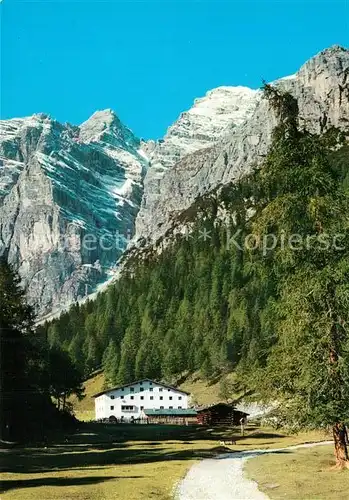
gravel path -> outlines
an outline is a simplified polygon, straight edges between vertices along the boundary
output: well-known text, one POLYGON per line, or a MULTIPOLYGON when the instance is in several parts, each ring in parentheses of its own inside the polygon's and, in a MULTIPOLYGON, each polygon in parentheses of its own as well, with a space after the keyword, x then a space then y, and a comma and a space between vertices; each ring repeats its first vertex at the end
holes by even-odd
POLYGON ((255 450, 233 453, 227 453, 220 455, 213 459, 206 459, 193 466, 178 486, 175 493, 175 500, 268 500, 269 497, 259 491, 257 483, 244 477, 243 469, 245 462, 249 459, 263 454, 280 452, 328 444, 332 444, 331 440, 326 442, 314 443, 292 446, 293 447, 265 450, 255 450))

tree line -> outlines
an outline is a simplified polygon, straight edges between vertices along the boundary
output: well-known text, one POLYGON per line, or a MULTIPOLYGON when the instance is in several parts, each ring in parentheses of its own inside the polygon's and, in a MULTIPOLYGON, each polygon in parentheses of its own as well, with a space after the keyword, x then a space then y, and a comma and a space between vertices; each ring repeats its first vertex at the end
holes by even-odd
POLYGON ((25 441, 45 438, 52 430, 66 427, 74 424, 74 420, 69 413, 70 408, 67 399, 72 394, 76 394, 79 398, 83 397, 82 375, 66 352, 57 346, 49 347, 45 336, 35 331, 33 310, 26 304, 23 290, 20 286, 19 278, 8 264, 4 260, 0 260, 0 420, 0 439, 4 441, 25 441))

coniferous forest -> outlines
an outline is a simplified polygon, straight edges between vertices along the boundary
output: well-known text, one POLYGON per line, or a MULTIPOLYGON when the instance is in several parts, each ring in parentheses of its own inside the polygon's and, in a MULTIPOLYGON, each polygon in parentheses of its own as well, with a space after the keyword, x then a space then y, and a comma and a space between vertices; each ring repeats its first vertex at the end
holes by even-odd
POLYGON ((190 232, 176 237, 160 252, 141 253, 129 259, 121 278, 93 302, 74 306, 58 319, 39 328, 40 335, 46 336, 51 348, 62 347, 79 371, 86 375, 103 366, 109 386, 145 377, 173 381, 185 373, 199 372, 208 379, 229 371, 235 371, 241 384, 258 392, 261 398, 285 401, 285 414, 292 425, 333 426, 336 436, 349 412, 349 246, 348 225, 349 179, 348 175, 349 151, 344 134, 332 129, 320 136, 299 129, 297 102, 291 97, 266 84, 264 92, 279 118, 270 150, 260 166, 233 185, 226 186, 197 201, 196 206, 182 216, 181 224, 190 224, 190 232))

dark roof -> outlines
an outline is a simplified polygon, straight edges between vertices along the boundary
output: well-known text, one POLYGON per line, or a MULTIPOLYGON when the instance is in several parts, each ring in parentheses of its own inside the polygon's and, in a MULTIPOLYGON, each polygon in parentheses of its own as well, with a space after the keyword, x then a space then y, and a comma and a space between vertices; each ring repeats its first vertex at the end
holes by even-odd
POLYGON ((220 407, 224 407, 232 409, 235 412, 242 413, 240 414, 250 415, 247 413, 242 411, 235 408, 234 405, 235 404, 229 403, 219 402, 217 403, 211 404, 198 407, 197 406, 197 410, 198 414, 199 412, 214 408, 220 407))
POLYGON ((200 411, 209 409, 217 407, 225 407, 233 409, 235 407, 231 404, 222 402, 218 402, 216 403, 205 405, 203 405, 199 407, 197 407, 197 411, 200 411))
POLYGON ((144 413, 148 416, 158 416, 156 415, 165 416, 195 416, 197 415, 197 411, 192 408, 188 408, 190 409, 143 409, 144 413))
POLYGON ((191 394, 187 392, 173 386, 172 386, 159 382, 153 380, 148 378, 144 379, 138 380, 131 383, 126 384, 117 386, 100 392, 93 395, 92 397, 95 398, 112 391, 132 386, 141 382, 143 382, 148 381, 161 386, 165 388, 171 389, 184 394, 189 395, 191 394))

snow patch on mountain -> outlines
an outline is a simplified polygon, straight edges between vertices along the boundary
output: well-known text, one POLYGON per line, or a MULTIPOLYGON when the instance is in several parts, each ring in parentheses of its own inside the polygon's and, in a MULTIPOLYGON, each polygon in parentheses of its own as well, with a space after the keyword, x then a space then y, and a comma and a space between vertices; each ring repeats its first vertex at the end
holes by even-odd
POLYGON ((240 86, 234 87, 222 86, 208 91, 204 97, 195 99, 194 104, 188 111, 181 113, 177 120, 168 130, 163 140, 157 141, 150 141, 146 147, 152 166, 164 170, 173 166, 184 157, 192 153, 210 146, 224 135, 229 133, 231 129, 239 125, 252 114, 259 96, 259 91, 240 86))
POLYGON ((100 284, 109 279, 116 262, 126 247, 134 229, 134 221, 140 205, 143 189, 143 179, 148 166, 146 156, 140 153, 140 141, 124 126, 113 112, 107 110, 97 112, 80 127, 59 123, 43 113, 31 117, 0 121, 0 252, 19 272, 30 303, 34 305, 39 315, 58 311, 96 289, 100 284), (85 243, 86 236, 90 239, 90 244, 85 243))
POLYGON ((261 97, 261 91, 241 86, 234 87, 222 86, 207 92, 204 97, 195 99, 193 107, 180 115, 178 119, 168 130, 163 140, 144 143, 143 147, 150 161, 150 165, 144 180, 144 193, 141 208, 136 220, 136 240, 143 236, 145 226, 149 224, 150 213, 148 207, 156 205, 157 201, 161 196, 160 185, 164 176, 182 160, 199 151, 211 147, 223 138, 230 135, 234 129, 241 126, 253 113, 261 97))

